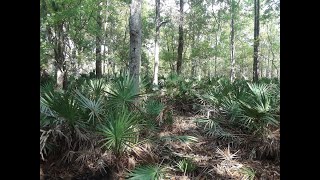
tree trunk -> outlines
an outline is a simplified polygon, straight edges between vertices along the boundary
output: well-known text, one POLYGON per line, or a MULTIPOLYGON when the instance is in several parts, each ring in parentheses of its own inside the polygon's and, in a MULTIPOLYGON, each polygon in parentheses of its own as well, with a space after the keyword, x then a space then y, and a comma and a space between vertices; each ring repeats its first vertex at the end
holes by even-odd
POLYGON ((156 28, 155 37, 155 53, 154 66, 153 83, 155 89, 158 89, 158 78, 159 60, 159 42, 158 44, 160 25, 160 0, 155 0, 156 6, 156 11, 155 24, 156 28))
POLYGON ((130 7, 130 17, 129 21, 130 33, 130 55, 129 68, 131 77, 133 77, 134 83, 134 90, 137 94, 139 91, 139 84, 140 74, 141 54, 141 25, 141 1, 143 0, 132 0, 130 7))
POLYGON ((63 72, 60 68, 56 67, 56 72, 55 70, 56 78, 56 88, 58 89, 62 89, 63 87, 63 78, 64 80, 63 75, 64 73, 63 72))
POLYGON ((254 0, 254 50, 253 67, 253 81, 256 82, 258 81, 259 73, 258 49, 259 45, 259 11, 260 7, 259 4, 259 0, 254 0))
MULTIPOLYGON (((108 79, 110 78, 109 69, 109 65, 110 65, 109 61, 109 57, 110 51, 111 46, 108 46, 108 36, 107 30, 108 24, 107 22, 108 18, 108 7, 109 5, 107 0, 105 1, 105 5, 106 9, 103 12, 103 34, 102 32, 104 45, 103 58, 103 72, 101 73, 106 74, 106 75, 108 79)), ((112 25, 111 23, 110 30, 110 35, 109 37, 113 37, 112 30, 112 25)), ((109 40, 109 44, 111 44, 110 42, 109 40)))
POLYGON ((64 89, 64 91, 67 87, 67 83, 63 81, 67 81, 66 67, 65 56, 65 40, 64 29, 64 25, 63 23, 59 23, 56 27, 55 29, 54 48, 54 54, 56 70, 56 88, 59 89, 64 89))
POLYGON ((220 19, 219 13, 217 13, 217 15, 218 17, 215 16, 214 7, 214 3, 212 3, 212 6, 213 16, 215 19, 215 21, 218 26, 217 30, 215 34, 215 44, 214 51, 215 49, 214 65, 214 75, 216 78, 217 74, 217 64, 218 48, 218 43, 220 40, 219 33, 221 32, 220 19))
POLYGON ((234 55, 235 53, 234 36, 234 7, 235 9, 234 5, 234 1, 232 0, 231 3, 231 22, 230 27, 231 25, 230 40, 230 56, 231 64, 230 77, 230 81, 233 82, 235 78, 235 59, 234 55))
POLYGON ((97 14, 97 29, 98 31, 96 37, 96 76, 97 78, 101 78, 102 76, 102 68, 101 53, 102 37, 102 22, 101 11, 98 11, 97 14))
POLYGON ((182 64, 182 58, 184 42, 183 35, 183 10, 184 12, 183 8, 184 4, 183 0, 180 0, 180 13, 179 30, 178 51, 177 64, 177 74, 181 74, 182 64))

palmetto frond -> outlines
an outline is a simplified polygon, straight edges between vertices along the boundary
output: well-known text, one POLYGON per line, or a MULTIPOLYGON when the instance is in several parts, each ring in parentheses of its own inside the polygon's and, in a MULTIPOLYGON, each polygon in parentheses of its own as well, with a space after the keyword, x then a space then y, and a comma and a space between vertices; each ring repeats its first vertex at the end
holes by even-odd
POLYGON ((245 100, 238 100, 238 102, 240 106, 241 112, 238 116, 238 118, 242 121, 244 126, 256 132, 263 132, 266 127, 271 124, 272 125, 276 126, 278 125, 278 121, 275 114, 274 115, 273 110, 271 104, 271 95, 270 90, 268 85, 264 84, 252 84, 248 83, 249 88, 250 90, 248 93, 248 98, 245 100))
POLYGON ((164 104, 163 104, 160 102, 156 100, 152 99, 148 100, 147 100, 145 107, 146 111, 147 114, 153 117, 157 117, 161 112, 164 108, 164 104))
POLYGON ((44 106, 42 107, 48 107, 51 111, 52 115, 53 113, 58 118, 60 118, 66 122, 72 127, 74 127, 76 123, 78 123, 81 118, 79 115, 81 114, 81 111, 75 99, 71 94, 65 93, 57 93, 53 94, 52 92, 44 94, 41 98, 41 102, 42 102, 44 106))
POLYGON ((137 126, 137 121, 135 116, 123 109, 120 113, 114 115, 110 115, 108 122, 99 129, 104 137, 104 139, 105 143, 102 145, 108 148, 113 150, 115 154, 119 155, 123 152, 124 152, 126 148, 135 143, 136 143, 138 137, 137 126))
POLYGON ((87 80, 86 83, 89 93, 94 97, 92 98, 97 99, 102 96, 103 96, 105 92, 107 89, 107 84, 104 79, 89 79, 91 80, 87 80))
POLYGON ((95 124, 97 119, 100 123, 101 122, 104 114, 104 106, 102 98, 100 97, 99 96, 97 100, 92 100, 86 97, 77 90, 75 91, 76 95, 76 98, 79 103, 79 104, 83 109, 88 110, 89 114, 88 112, 89 117, 88 121, 93 123, 95 124))
POLYGON ((107 90, 108 96, 108 104, 110 108, 120 109, 123 107, 129 107, 133 105, 137 97, 139 97, 139 93, 138 95, 135 91, 133 78, 127 75, 124 76, 120 78, 112 84, 112 85, 108 92, 107 90))
POLYGON ((130 172, 128 176, 129 176, 128 180, 161 180, 165 178, 165 168, 158 165, 146 165, 135 168, 132 172, 130 172))
POLYGON ((40 93, 43 94, 51 92, 55 91, 54 90, 54 83, 50 82, 46 82, 48 83, 44 83, 44 84, 40 86, 40 93))
POLYGON ((180 169, 179 170, 185 173, 187 172, 191 172, 195 170, 197 168, 196 164, 193 163, 191 159, 184 158, 184 159, 179 161, 176 166, 180 169))
POLYGON ((219 158, 223 160, 224 161, 232 161, 237 158, 238 158, 237 154, 239 151, 239 150, 234 153, 232 153, 230 152, 230 148, 228 144, 228 148, 227 148, 223 150, 222 150, 218 148, 217 147, 216 153, 218 154, 219 158))

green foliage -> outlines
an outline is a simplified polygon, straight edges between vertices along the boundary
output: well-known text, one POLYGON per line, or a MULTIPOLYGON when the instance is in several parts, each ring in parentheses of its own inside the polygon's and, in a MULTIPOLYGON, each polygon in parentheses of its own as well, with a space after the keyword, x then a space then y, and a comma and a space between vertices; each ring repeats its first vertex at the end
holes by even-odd
POLYGON ((45 114, 41 113, 40 114, 40 128, 42 128, 47 127, 51 125, 50 119, 45 114))
POLYGON ((103 118, 104 114, 104 107, 103 98, 99 97, 97 100, 91 99, 88 98, 83 95, 77 90, 75 91, 76 95, 76 98, 79 104, 83 109, 85 112, 85 113, 89 115, 89 117, 88 121, 94 123, 92 124, 96 124, 96 121, 101 122, 103 118))
POLYGON ((83 125, 83 122, 81 118, 81 111, 79 106, 76 102, 75 97, 68 93, 63 93, 55 92, 57 93, 48 92, 50 93, 45 93, 41 98, 40 102, 46 107, 54 114, 56 114, 56 118, 57 118, 64 121, 72 128, 76 125, 83 125))
POLYGON ((111 150, 118 156, 120 156, 124 151, 125 153, 126 149, 136 143, 138 139, 138 122, 136 117, 134 114, 130 113, 125 109, 121 109, 123 110, 109 115, 107 122, 101 126, 100 130, 104 138, 105 143, 102 145, 111 150))
POLYGON ((86 81, 86 86, 88 90, 88 92, 90 95, 92 97, 96 99, 97 99, 101 96, 103 96, 108 88, 107 89, 107 84, 104 79, 89 79, 87 80, 86 81))
POLYGON ((112 109, 121 109, 122 107, 131 108, 133 107, 136 100, 140 95, 135 92, 133 78, 128 75, 129 74, 123 74, 125 75, 121 75, 115 80, 114 80, 108 92, 107 90, 108 96, 108 100, 107 105, 112 109))
POLYGON ((192 172, 196 170, 197 168, 197 166, 191 159, 185 158, 181 160, 177 163, 176 167, 177 166, 181 172, 186 173, 192 172))
POLYGON ((201 125, 205 124, 203 126, 204 130, 208 136, 213 136, 226 141, 233 140, 237 137, 226 131, 221 127, 219 123, 223 121, 218 118, 214 118, 216 119, 196 119, 195 122, 200 124, 201 125))
POLYGON ((279 123, 277 119, 275 114, 273 113, 274 111, 271 106, 271 102, 270 95, 269 86, 262 84, 248 84, 250 90, 248 94, 248 99, 245 101, 239 101, 241 110, 241 114, 239 118, 241 119, 241 121, 245 123, 244 125, 255 132, 263 133, 268 126, 270 125, 277 126, 279 123))
MULTIPOLYGON (((179 77, 175 72, 178 43, 178 14, 176 10, 179 4, 166 2, 161 10, 160 22, 168 21, 161 26, 159 43, 160 53, 159 76, 159 94, 163 95, 160 102, 157 98, 150 98, 145 102, 138 101, 139 94, 135 93, 133 79, 127 74, 118 71, 128 67, 130 36, 128 20, 130 15, 129 0, 88 1, 66 0, 40 0, 40 68, 48 70, 50 77, 41 73, 40 86, 40 151, 45 155, 57 148, 63 153, 70 152, 83 153, 87 146, 96 148, 101 139, 100 133, 102 133, 104 148, 111 150, 117 155, 125 153, 128 148, 138 142, 146 130, 156 133, 163 128, 158 125, 160 118, 167 125, 173 125, 173 111, 183 114, 209 112, 208 118, 196 121, 202 125, 206 134, 225 140, 235 139, 237 135, 230 132, 228 127, 248 134, 257 133, 269 137, 266 133, 270 126, 279 126, 280 118, 280 81, 275 76, 279 77, 280 47, 279 28, 279 1, 261 1, 261 21, 259 54, 262 77, 257 84, 247 84, 252 75, 252 62, 253 24, 252 1, 239 1, 239 4, 233 4, 234 11, 230 12, 230 4, 220 1, 189 1, 189 6, 184 13, 184 47, 182 73, 179 77), (97 24, 97 13, 101 13, 103 25, 102 44, 104 74, 102 79, 95 79, 94 63, 96 56, 96 37, 101 28, 97 24), (68 90, 56 90, 56 79, 53 75, 58 61, 55 55, 60 49, 65 57, 63 65, 68 73, 68 90), (237 78, 232 84, 229 79, 230 59, 230 24, 231 12, 235 20, 235 69, 237 78), (167 105, 171 107, 169 111, 164 110, 167 105), (274 78, 263 78, 270 75, 274 78), (61 47, 56 46, 61 43, 61 47), (76 77, 81 73, 81 77, 76 77), (61 28, 62 32, 57 31, 61 28)), ((143 35, 142 40, 140 77, 144 80, 141 86, 141 93, 152 93, 153 47, 155 26, 154 9, 149 3, 143 3, 141 19, 143 35)), ((144 166, 136 169, 131 179, 160 179, 160 166, 144 166), (139 177, 139 173, 149 175, 139 177)), ((164 136, 159 139, 163 141, 197 142, 197 138, 192 136, 164 136)), ((186 160, 181 160, 181 167, 185 173, 190 163, 186 160)), ((275 144, 270 138, 269 145, 275 144)), ((249 180, 255 176, 248 175, 249 180)))
POLYGON ((244 174, 244 177, 249 180, 253 180, 255 179, 255 175, 256 173, 252 168, 248 167, 242 167, 240 170, 241 173, 244 174))
POLYGON ((195 80, 191 79, 185 79, 181 76, 179 76, 174 73, 169 75, 169 77, 165 80, 163 89, 165 90, 167 96, 169 96, 169 101, 175 105, 177 109, 183 112, 184 111, 193 111, 193 106, 192 106, 195 102, 197 98, 195 94, 195 90, 193 89, 196 89, 197 83, 195 80))
POLYGON ((130 172, 128 176, 129 176, 128 180, 161 180, 165 178, 165 172, 166 172, 165 168, 160 166, 161 165, 145 165, 136 168, 131 172, 130 172))
POLYGON ((232 122, 236 122, 241 115, 241 110, 239 102, 237 100, 228 98, 224 98, 221 103, 222 111, 232 122))
POLYGON ((144 123, 146 128, 150 131, 154 131, 159 129, 158 124, 159 117, 164 108, 164 104, 163 104, 158 100, 155 98, 151 97, 147 99, 145 103, 143 115, 144 115, 143 120, 144 123))
POLYGON ((146 113, 152 117, 153 118, 157 117, 161 112, 164 108, 164 104, 163 104, 159 101, 151 98, 146 101, 145 110, 146 108, 146 113))
MULTIPOLYGON (((278 115, 275 114, 280 111, 279 107, 280 103, 280 86, 268 80, 263 79, 257 84, 248 83, 246 80, 237 79, 233 84, 227 79, 222 78, 214 82, 210 89, 204 90, 208 92, 202 94, 198 93, 197 97, 204 103, 209 104, 212 109, 223 115, 233 123, 241 126, 250 132, 255 132, 261 134, 263 134, 266 129, 269 125, 276 126, 279 124, 278 115)), ((228 136, 232 137, 232 135, 223 131, 221 127, 214 120, 207 119, 198 121, 206 124, 204 128, 208 130, 208 135, 215 135, 228 137, 228 136)))
POLYGON ((217 130, 219 127, 220 129, 219 121, 216 121, 219 119, 211 119, 199 118, 201 119, 196 119, 195 122, 200 124, 204 124, 204 129, 208 129, 206 128, 217 130))
POLYGON ((168 126, 172 126, 174 122, 172 111, 168 111, 165 113, 164 124, 168 126))

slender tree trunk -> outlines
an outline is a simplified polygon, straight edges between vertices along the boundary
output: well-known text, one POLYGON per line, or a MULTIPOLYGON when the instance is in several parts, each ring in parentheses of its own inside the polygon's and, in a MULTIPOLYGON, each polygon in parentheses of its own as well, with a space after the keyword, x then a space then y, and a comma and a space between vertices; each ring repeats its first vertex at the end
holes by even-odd
MULTIPOLYGON (((102 14, 103 16, 103 31, 102 35, 103 39, 103 62, 102 60, 103 66, 102 64, 103 68, 102 74, 106 74, 106 69, 108 69, 108 58, 106 58, 108 54, 109 48, 107 45, 107 38, 108 40, 107 31, 107 26, 108 12, 109 11, 105 10, 104 10, 102 14)), ((108 5, 108 1, 104 1, 105 5, 106 9, 107 9, 108 5)), ((108 75, 110 74, 107 74, 107 77, 109 77, 108 75)), ((110 37, 112 37, 111 35, 110 37)))
POLYGON ((56 73, 55 71, 56 75, 56 88, 59 89, 63 89, 64 74, 64 73, 57 65, 56 67, 56 73))
POLYGON ((177 74, 181 74, 182 64, 182 58, 184 42, 183 35, 184 31, 183 33, 183 13, 184 9, 183 11, 184 1, 182 0, 180 0, 180 13, 179 30, 179 40, 178 49, 177 66, 177 74))
POLYGON ((97 29, 98 31, 96 37, 96 76, 97 78, 101 78, 102 76, 102 63, 101 58, 102 54, 101 53, 102 37, 102 22, 101 11, 98 11, 97 14, 97 29))
POLYGON ((155 34, 155 53, 154 66, 153 83, 155 89, 158 89, 158 78, 159 60, 159 45, 158 41, 159 37, 160 23, 160 0, 155 0, 156 5, 156 9, 155 26, 156 31, 155 34))
POLYGON ((218 49, 218 41, 220 40, 217 40, 221 38, 219 38, 220 26, 220 20, 219 20, 220 18, 219 13, 217 13, 218 17, 215 16, 214 9, 214 2, 212 2, 212 6, 213 16, 215 19, 215 21, 218 26, 217 30, 215 34, 215 44, 214 51, 215 49, 214 65, 214 74, 215 78, 217 75, 217 65, 218 49))
POLYGON ((259 61, 258 57, 259 39, 259 10, 260 8, 259 3, 260 5, 259 0, 254 0, 254 50, 253 67, 253 81, 256 82, 258 81, 259 73, 259 61))
POLYGON ((232 0, 231 3, 231 22, 230 27, 231 25, 230 40, 230 56, 231 64, 230 77, 230 81, 233 82, 235 78, 235 52, 234 35, 234 7, 235 9, 234 5, 234 1, 232 0))
POLYGON ((129 21, 130 33, 130 58, 129 65, 130 75, 133 77, 134 81, 134 88, 135 92, 139 93, 139 84, 140 74, 141 54, 141 34, 142 36, 141 27, 141 6, 142 0, 132 0, 130 7, 130 17, 129 21))
POLYGON ((54 54, 56 69, 56 87, 59 89, 66 89, 67 87, 67 76, 66 71, 65 52, 65 42, 64 27, 64 23, 61 23, 57 25, 55 29, 54 48, 54 54))

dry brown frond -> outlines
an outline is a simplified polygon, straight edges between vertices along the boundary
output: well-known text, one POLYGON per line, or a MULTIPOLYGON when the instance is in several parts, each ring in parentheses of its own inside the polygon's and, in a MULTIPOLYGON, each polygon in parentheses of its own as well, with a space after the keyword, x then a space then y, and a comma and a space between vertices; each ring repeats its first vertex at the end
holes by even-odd
POLYGON ((157 154, 153 151, 153 145, 147 142, 147 143, 142 144, 134 147, 132 149, 133 154, 136 158, 136 160, 140 163, 157 163, 159 162, 159 158, 157 154))
POLYGON ((264 137, 263 139, 259 146, 258 150, 259 158, 263 158, 264 157, 274 159, 278 159, 280 156, 280 129, 278 129, 274 131, 269 131, 266 135, 265 139, 264 137))
POLYGON ((220 156, 218 157, 224 161, 231 161, 239 157, 236 155, 239 151, 239 150, 234 153, 231 153, 230 151, 230 147, 228 144, 228 148, 227 148, 223 150, 222 150, 218 148, 217 147, 216 153, 220 156))

